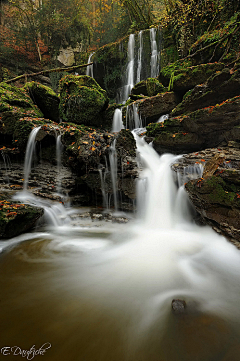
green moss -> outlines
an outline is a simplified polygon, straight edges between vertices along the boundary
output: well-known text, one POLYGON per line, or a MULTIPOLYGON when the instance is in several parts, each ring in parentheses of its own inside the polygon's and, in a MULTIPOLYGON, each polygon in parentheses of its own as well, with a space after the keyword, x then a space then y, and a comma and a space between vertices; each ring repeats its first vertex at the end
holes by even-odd
POLYGON ((226 206, 233 206, 233 203, 236 197, 236 194, 230 190, 229 191, 229 187, 223 179, 219 176, 213 176, 204 181, 204 185, 203 190, 206 195, 206 191, 207 192, 207 196, 210 202, 215 203, 222 204, 226 206))
POLYGON ((73 122, 77 124, 94 125, 100 125, 99 119, 101 116, 100 112, 104 110, 107 106, 108 102, 106 91, 101 88, 93 78, 86 76, 76 76, 70 75, 63 78, 60 83, 60 104, 59 109, 61 118, 65 121, 69 121, 73 122))
POLYGON ((192 65, 190 60, 186 61, 188 60, 182 61, 179 60, 175 62, 168 65, 161 69, 160 73, 158 78, 161 83, 166 87, 170 86, 169 85, 170 80, 173 74, 174 73, 183 71, 188 67, 192 65))
POLYGON ((10 111, 16 114, 18 112, 19 116, 30 115, 38 117, 42 117, 42 113, 32 101, 31 99, 23 88, 18 88, 14 86, 5 83, 1 83, 0 86, 0 97, 1 101, 0 106, 0 112, 10 111))

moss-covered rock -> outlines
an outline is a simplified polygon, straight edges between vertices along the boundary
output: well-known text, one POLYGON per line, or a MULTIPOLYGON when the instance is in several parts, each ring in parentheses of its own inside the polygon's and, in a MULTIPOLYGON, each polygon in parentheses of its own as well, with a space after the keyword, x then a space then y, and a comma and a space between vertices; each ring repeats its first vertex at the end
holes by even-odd
POLYGON ((240 69, 231 69, 226 68, 219 72, 215 73, 208 79, 206 83, 195 86, 193 89, 186 93, 182 101, 172 112, 173 115, 178 115, 184 113, 191 112, 197 110, 197 109, 215 105, 222 102, 227 99, 235 96, 240 95, 240 69))
POLYGON ((215 174, 209 177, 191 181, 186 184, 186 189, 193 204, 198 212, 205 221, 227 237, 236 239, 240 242, 240 194, 239 173, 239 169, 228 169, 220 168, 215 173, 215 174))
POLYGON ((26 232, 33 228, 38 220, 43 214, 44 212, 42 208, 30 206, 30 205, 21 204, 16 202, 12 202, 11 200, 5 199, 4 194, 0 194, 0 239, 5 239, 14 237, 24 232, 26 232))
POLYGON ((168 151, 176 153, 195 151, 216 146, 232 139, 237 140, 236 138, 231 138, 231 133, 234 128, 239 126, 240 122, 240 96, 237 96, 222 103, 202 109, 200 109, 186 115, 170 118, 162 123, 155 124, 147 127, 147 136, 154 137, 154 147, 160 153, 168 151))
POLYGON ((37 107, 33 102, 27 93, 25 89, 16 87, 5 83, 0 83, 0 113, 9 112, 20 117, 24 116, 41 117, 42 115, 41 111, 37 107))
POLYGON ((108 102, 108 98, 105 90, 102 89, 96 81, 92 78, 88 76, 82 76, 66 75, 60 82, 60 106, 59 106, 61 118, 65 121, 72 122, 78 124, 80 124, 100 126, 102 122, 101 118, 102 116, 102 112, 107 108, 108 102))
POLYGON ((168 90, 155 78, 147 78, 147 79, 142 81, 138 83, 133 87, 131 91, 131 95, 132 95, 139 96, 137 95, 150 96, 148 97, 154 96, 160 93, 166 92, 168 90))
POLYGON ((202 64, 195 66, 188 67, 183 70, 176 70, 172 73, 169 85, 169 89, 176 92, 183 94, 197 85, 206 82, 207 79, 218 71, 221 71, 224 67, 224 63, 209 63, 205 64, 202 64))
POLYGON ((57 122, 59 122, 59 104, 60 100, 59 98, 54 91, 50 88, 37 82, 32 81, 25 84, 24 89, 26 89, 28 93, 33 101, 38 107, 42 112, 45 118, 57 122))
POLYGON ((160 72, 158 78, 160 83, 161 82, 165 87, 169 87, 170 80, 172 76, 175 72, 181 72, 186 71, 184 70, 192 65, 192 64, 190 60, 187 60, 183 61, 177 60, 176 62, 172 63, 169 64, 163 67, 160 72))

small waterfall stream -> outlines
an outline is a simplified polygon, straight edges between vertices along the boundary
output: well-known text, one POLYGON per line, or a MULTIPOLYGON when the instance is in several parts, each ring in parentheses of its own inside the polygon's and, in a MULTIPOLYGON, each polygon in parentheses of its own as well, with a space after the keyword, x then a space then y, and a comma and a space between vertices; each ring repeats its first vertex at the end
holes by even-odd
MULTIPOLYGON (((94 78, 93 69, 93 64, 88 66, 87 65, 86 74, 86 75, 91 76, 93 78, 94 78)), ((88 59, 88 63, 91 63, 92 59, 92 57, 94 54, 94 52, 92 52, 89 57, 88 59)))
POLYGON ((124 127, 122 119, 122 110, 120 109, 116 109, 114 113, 113 119, 112 130, 113 133, 119 132, 122 129, 124 129, 124 127))
POLYGON ((150 31, 151 52, 151 77, 157 77, 157 76, 159 72, 159 55, 157 47, 156 36, 157 29, 155 28, 151 28, 150 31))
POLYGON ((138 61, 137 74, 137 78, 136 83, 140 82, 141 80, 142 61, 143 44, 143 35, 141 30, 138 35, 139 48, 138 49, 138 61))
POLYGON ((24 168, 24 181, 23 190, 26 191, 28 187, 29 176, 31 171, 32 161, 33 156, 35 147, 35 140, 38 132, 41 127, 42 126, 40 126, 33 129, 29 137, 25 155, 24 168))

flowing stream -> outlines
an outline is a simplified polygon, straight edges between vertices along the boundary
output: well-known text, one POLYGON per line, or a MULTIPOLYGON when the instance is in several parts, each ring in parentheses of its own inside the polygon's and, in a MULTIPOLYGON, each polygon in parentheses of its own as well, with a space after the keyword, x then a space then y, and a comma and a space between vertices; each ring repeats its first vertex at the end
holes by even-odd
MULTIPOLYGON (((191 209, 183 187, 178 187, 177 177, 174 176, 170 166, 180 158, 167 153, 160 157, 151 146, 138 136, 136 131, 134 135, 137 144, 139 165, 141 169, 137 186, 138 217, 128 224, 112 224, 84 220, 77 216, 82 210, 66 208, 61 204, 48 201, 42 201, 49 222, 34 232, 22 235, 6 242, 0 242, 1 256, 1 347, 16 346, 23 350, 29 350, 34 344, 37 349, 47 342, 49 347, 44 356, 44 360, 91 361, 162 361, 238 361, 240 357, 239 339, 240 333, 240 312, 238 300, 240 292, 240 254, 236 248, 208 227, 201 227, 194 224, 191 218, 191 209), (185 314, 176 315, 171 311, 172 299, 184 299, 187 305, 185 314), (76 215, 73 222, 72 214, 76 215)), ((111 151, 112 163, 116 162, 113 143, 111 151)), ((28 195, 29 203, 37 203, 37 199, 28 195)), ((34 143, 36 129, 29 142, 34 143)), ((30 155, 24 162, 30 164, 30 155)), ((199 173, 202 169, 195 169, 195 173, 199 173)), ((25 171, 29 174, 30 170, 26 166, 25 171)), ((112 181, 116 177, 113 170, 112 181)), ((117 197, 114 204, 117 210, 117 197)), ((22 197, 26 200, 26 191, 22 197)))

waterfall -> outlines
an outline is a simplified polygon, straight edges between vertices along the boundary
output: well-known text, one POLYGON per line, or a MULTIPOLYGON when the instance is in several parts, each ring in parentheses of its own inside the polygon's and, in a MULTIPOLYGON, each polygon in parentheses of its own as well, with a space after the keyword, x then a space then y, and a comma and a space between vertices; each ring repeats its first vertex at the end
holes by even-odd
POLYGON ((139 45, 138 52, 138 61, 137 74, 137 78, 136 83, 140 82, 141 80, 141 76, 142 60, 143 43, 143 39, 142 32, 141 30, 138 35, 138 41, 139 45))
MULTIPOLYGON (((87 65, 86 74, 86 75, 91 76, 93 78, 94 78, 93 71, 93 64, 88 66, 87 65)), ((90 63, 93 55, 94 55, 94 52, 92 52, 89 57, 88 59, 88 63, 90 63)))
POLYGON ((113 133, 118 132, 122 129, 124 129, 124 127, 122 119, 122 110, 120 109, 115 109, 113 119, 112 127, 112 131, 113 133))
POLYGON ((38 132, 41 127, 41 126, 34 128, 31 132, 29 136, 28 142, 25 155, 24 168, 24 179, 23 190, 26 191, 28 187, 29 176, 31 171, 32 161, 33 156, 35 148, 35 140, 38 132))
POLYGON ((109 158, 110 164, 110 168, 112 184, 114 201, 114 205, 115 211, 118 211, 118 198, 117 193, 118 189, 117 182, 117 160, 116 143, 116 139, 114 139, 110 148, 109 158))
POLYGON ((156 28, 151 28, 150 31, 151 52, 151 62, 150 60, 151 68, 151 77, 157 77, 159 72, 159 55, 157 47, 156 36, 156 32, 157 32, 156 28))

